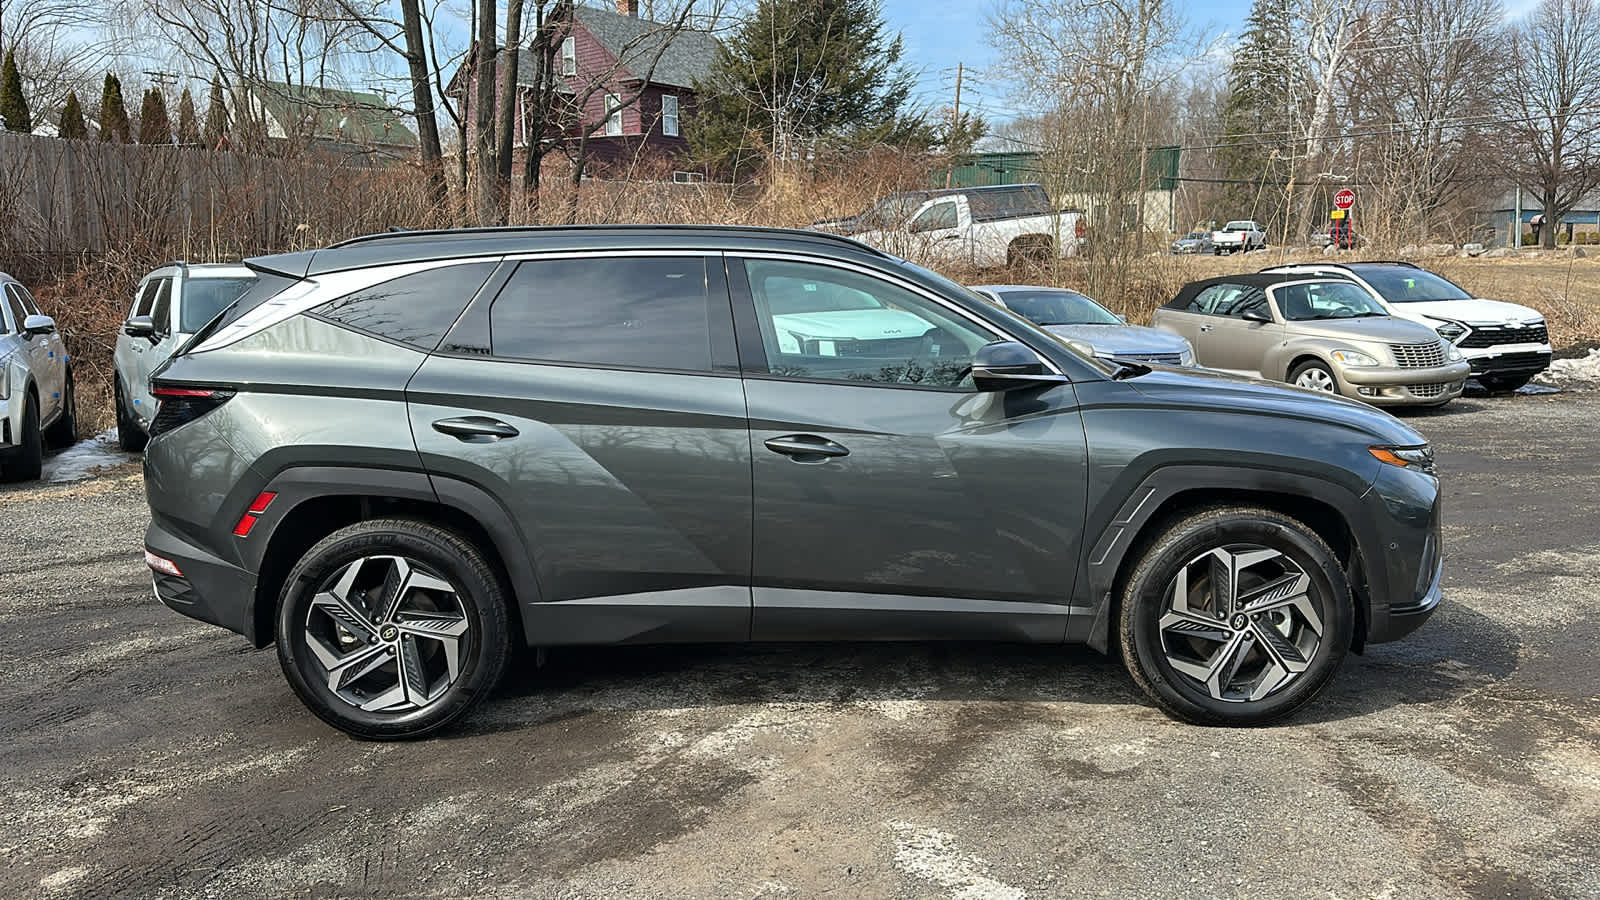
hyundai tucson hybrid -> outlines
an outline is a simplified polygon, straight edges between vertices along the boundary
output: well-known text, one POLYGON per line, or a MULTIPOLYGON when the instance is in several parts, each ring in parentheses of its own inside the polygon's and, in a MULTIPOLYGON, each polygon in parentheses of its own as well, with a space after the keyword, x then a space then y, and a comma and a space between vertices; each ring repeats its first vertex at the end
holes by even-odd
POLYGON ((1082 356, 1047 332, 931 272, 834 234, 749 228, 632 226, 394 233, 249 262, 255 284, 153 374, 157 408, 143 465, 152 518, 144 543, 157 597, 176 611, 234 630, 259 647, 274 643, 288 683, 316 716, 355 736, 378 739, 422 736, 458 719, 496 687, 515 647, 663 642, 942 639, 1083 643, 1123 657, 1134 679, 1165 712, 1190 722, 1247 725, 1283 717, 1319 693, 1350 651, 1410 633, 1440 602, 1439 488, 1428 443, 1405 424, 1360 403, 1211 372, 1108 362, 1082 356), (824 338, 794 313, 822 295, 899 313, 892 329, 878 312, 856 333, 834 321, 824 338))

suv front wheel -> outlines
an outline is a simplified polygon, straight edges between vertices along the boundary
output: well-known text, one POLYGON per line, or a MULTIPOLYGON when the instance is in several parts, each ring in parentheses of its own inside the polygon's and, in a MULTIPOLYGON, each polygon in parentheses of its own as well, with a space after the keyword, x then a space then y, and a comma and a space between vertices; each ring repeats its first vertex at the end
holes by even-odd
POLYGON ((511 649, 505 589, 480 551, 460 535, 422 521, 396 518, 362 522, 336 531, 309 549, 290 573, 281 596, 277 626, 277 653, 288 682, 305 704, 323 721, 356 737, 375 740, 409 739, 427 735, 458 719, 496 687, 504 671, 511 649))
POLYGON ((1168 714, 1197 724, 1256 725, 1286 716, 1315 696, 1335 674, 1353 638, 1354 612, 1348 581, 1336 555, 1321 537, 1297 520, 1266 508, 1225 507, 1200 511, 1171 524, 1150 544, 1127 582, 1122 597, 1121 648, 1134 681, 1168 714))

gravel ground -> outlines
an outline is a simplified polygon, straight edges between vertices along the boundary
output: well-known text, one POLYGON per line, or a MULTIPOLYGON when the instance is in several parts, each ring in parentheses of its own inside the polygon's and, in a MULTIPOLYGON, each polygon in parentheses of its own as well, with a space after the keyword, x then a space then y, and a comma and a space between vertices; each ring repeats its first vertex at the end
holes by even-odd
POLYGON ((1142 700, 1118 665, 1085 650, 984 645, 807 645, 569 650, 515 672, 511 685, 464 726, 435 741, 394 746, 352 742, 322 726, 289 694, 273 655, 155 604, 139 555, 146 517, 138 474, 129 464, 82 483, 0 489, 0 611, 5 679, 0 680, 0 896, 351 896, 767 897, 1376 896, 1600 896, 1600 668, 1593 650, 1599 641, 1600 396, 1566 394, 1465 400, 1411 421, 1439 445, 1446 487, 1450 562, 1445 606, 1417 635, 1352 658, 1321 700, 1280 728, 1207 730, 1170 722, 1142 700))

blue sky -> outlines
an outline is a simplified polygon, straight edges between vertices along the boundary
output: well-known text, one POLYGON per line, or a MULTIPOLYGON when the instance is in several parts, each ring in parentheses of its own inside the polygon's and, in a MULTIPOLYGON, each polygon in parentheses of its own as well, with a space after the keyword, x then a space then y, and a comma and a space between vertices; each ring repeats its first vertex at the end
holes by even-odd
MULTIPOLYGON (((963 84, 963 108, 975 108, 993 123, 1015 117, 1016 111, 1010 108, 1014 100, 1006 95, 1004 85, 990 76, 1003 60, 988 44, 988 17, 997 0, 923 0, 884 0, 885 17, 891 29, 898 29, 905 39, 907 64, 923 72, 918 85, 919 99, 931 107, 947 106, 953 98, 956 63, 961 61, 979 77, 963 84)), ((1188 23, 1213 37, 1223 31, 1236 34, 1248 12, 1251 0, 1186 0, 1188 23)))

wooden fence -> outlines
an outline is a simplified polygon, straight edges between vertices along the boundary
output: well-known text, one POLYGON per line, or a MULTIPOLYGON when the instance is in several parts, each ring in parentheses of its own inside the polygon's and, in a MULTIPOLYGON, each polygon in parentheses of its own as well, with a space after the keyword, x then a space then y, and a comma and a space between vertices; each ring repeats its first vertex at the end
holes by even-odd
POLYGON ((392 225, 417 226, 448 218, 448 210, 428 209, 420 174, 405 164, 374 165, 370 159, 308 153, 286 158, 209 151, 188 147, 108 144, 0 132, 0 269, 12 258, 103 253, 125 245, 162 246, 185 258, 221 258, 249 253, 316 246, 352 233, 381 230, 392 225))

